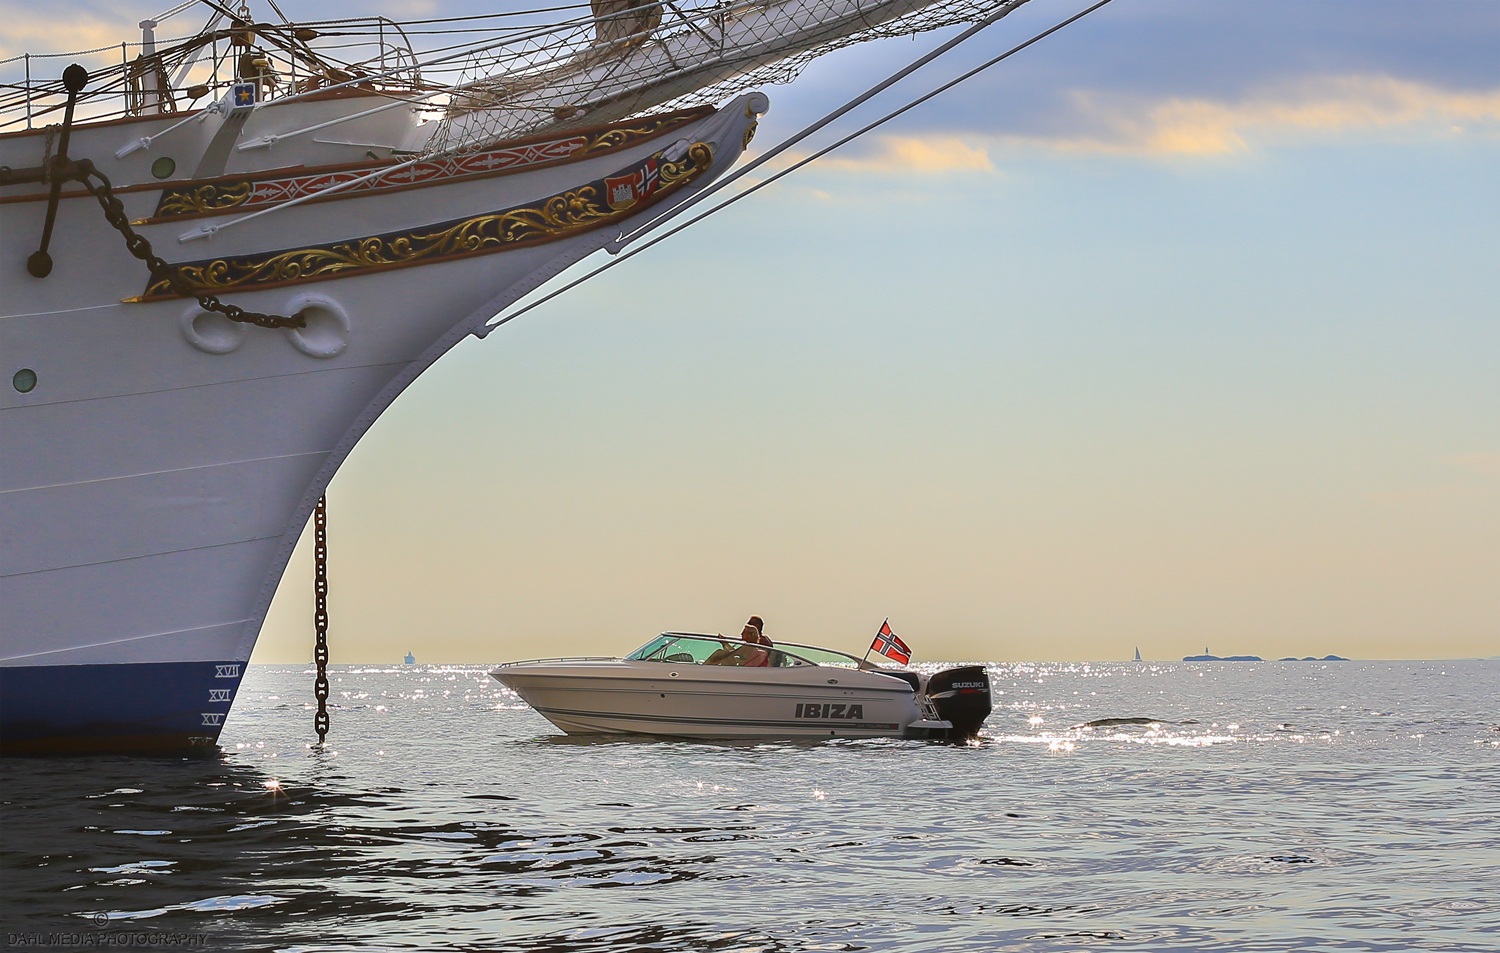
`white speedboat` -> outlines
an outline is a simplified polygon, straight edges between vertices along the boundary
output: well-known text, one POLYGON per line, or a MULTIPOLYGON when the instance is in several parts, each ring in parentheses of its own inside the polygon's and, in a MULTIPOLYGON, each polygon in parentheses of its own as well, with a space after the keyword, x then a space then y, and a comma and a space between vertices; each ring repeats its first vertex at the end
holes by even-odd
POLYGON ((690 738, 848 738, 889 736, 960 739, 975 736, 991 709, 988 675, 982 666, 958 667, 931 675, 875 668, 854 655, 792 642, 741 651, 739 642, 714 635, 666 632, 624 658, 559 658, 506 663, 490 674, 567 734, 610 734, 631 733, 690 738))

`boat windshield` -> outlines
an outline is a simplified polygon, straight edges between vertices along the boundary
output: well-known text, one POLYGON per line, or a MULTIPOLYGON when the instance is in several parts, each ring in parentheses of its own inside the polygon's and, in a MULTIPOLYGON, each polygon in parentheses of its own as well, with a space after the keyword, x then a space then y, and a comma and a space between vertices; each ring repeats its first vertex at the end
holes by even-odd
POLYGON ((873 669, 877 667, 863 662, 858 658, 844 653, 817 647, 793 643, 778 643, 777 647, 786 652, 795 654, 805 660, 817 665, 861 669, 873 669))
MULTIPOLYGON (((662 634, 626 657, 630 660, 656 661, 686 664, 705 664, 715 652, 744 645, 740 640, 713 635, 668 632, 662 634)), ((769 652, 769 667, 792 667, 802 665, 813 665, 858 668, 860 664, 858 658, 829 650, 792 643, 778 643, 769 652)))
MULTIPOLYGON (((664 633, 625 658, 632 660, 654 661, 687 664, 743 664, 731 659, 709 663, 715 652, 723 654, 722 650, 739 648, 747 645, 739 640, 716 636, 680 633, 664 633)), ((765 664, 771 667, 790 667, 815 664, 773 647, 765 664)))

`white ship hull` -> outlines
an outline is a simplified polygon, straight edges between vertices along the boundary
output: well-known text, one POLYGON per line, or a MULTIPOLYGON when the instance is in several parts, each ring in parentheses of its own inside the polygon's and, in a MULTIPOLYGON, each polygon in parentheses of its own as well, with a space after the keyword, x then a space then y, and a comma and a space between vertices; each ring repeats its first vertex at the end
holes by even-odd
POLYGON ((442 353, 548 278, 701 189, 738 159, 768 103, 754 92, 722 107, 640 116, 671 101, 720 101, 729 89, 789 79, 807 58, 856 41, 1002 17, 1025 0, 779 0, 679 7, 595 0, 589 13, 563 8, 521 11, 513 24, 458 18, 468 39, 419 54, 399 26, 375 16, 309 24, 259 22, 221 8, 198 34, 158 44, 151 20, 119 59, 88 50, 59 77, 34 78, 30 57, 0 95, 0 461, 0 745, 5 752, 170 749, 215 743, 281 575, 314 505, 347 453, 393 399, 442 353))
POLYGON ((888 675, 817 666, 786 668, 711 666, 628 660, 561 660, 507 666, 491 673, 558 728, 569 734, 637 734, 706 739, 761 738, 846 738, 900 736, 923 717, 912 685, 888 675))
MULTIPOLYGON (((87 194, 61 200, 52 247, 56 268, 45 280, 27 276, 24 265, 41 232, 45 204, 37 188, 8 192, 0 209, 0 256, 5 292, 0 318, 4 460, 0 489, 0 729, 6 751, 150 750, 214 744, 283 571, 318 497, 356 442, 397 395, 438 357, 520 296, 611 240, 645 208, 664 209, 699 190, 738 158, 766 101, 756 94, 660 131, 637 119, 638 134, 560 160, 543 155, 491 175, 438 175, 418 186, 359 192, 290 208, 226 229, 207 241, 179 243, 179 235, 246 214, 162 216, 162 187, 146 173, 154 154, 143 149, 111 166, 120 143, 169 125, 168 119, 77 128, 69 153, 93 158, 118 184, 141 184, 119 198, 158 253, 176 264, 197 260, 229 263, 218 296, 251 312, 308 315, 306 330, 249 328, 203 312, 195 300, 161 293, 87 194), (653 194, 618 210, 602 201, 600 179, 663 172, 653 194), (504 215, 472 225, 477 212, 540 211, 507 234, 504 215), (23 394, 10 380, 21 368, 35 372, 36 387, 23 394), (453 233, 436 251, 413 253, 440 228, 453 233), (286 252, 306 253, 257 268, 256 262, 286 252), (578 192, 592 182, 593 206, 579 205, 578 192)), ((318 146, 310 152, 229 152, 224 174, 286 167, 291 178, 364 156, 318 146)), ((45 145, 38 134, 0 137, 0 165, 38 165, 45 145)), ((211 129, 178 151, 183 168, 203 167, 191 150, 213 151, 211 129)))

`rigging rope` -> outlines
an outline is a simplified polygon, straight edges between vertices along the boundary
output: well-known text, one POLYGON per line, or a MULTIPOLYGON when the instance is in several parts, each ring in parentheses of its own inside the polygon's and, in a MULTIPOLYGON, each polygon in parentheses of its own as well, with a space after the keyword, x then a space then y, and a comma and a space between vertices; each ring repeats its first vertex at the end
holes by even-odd
POLYGON ((158 25, 170 18, 192 6, 198 2, 198 0, 185 0, 164 12, 150 18, 151 21, 158 25))
POLYGON ((655 228, 730 184, 781 153, 840 118, 912 73, 960 45, 1011 12, 1020 3, 1011 3, 1004 6, 989 17, 966 30, 865 91, 794 135, 786 139, 745 166, 667 212, 647 222, 615 243, 616 249, 636 237, 655 228))
MULTIPOLYGON (((789 174, 994 66, 1004 60, 1108 4, 1112 0, 1099 0, 1091 6, 870 123, 719 204, 714 206, 517 311, 484 325, 473 333, 482 339, 490 332, 658 244, 789 174)), ((890 79, 816 123, 779 144, 770 152, 700 193, 695 197, 622 238, 616 247, 655 228, 696 202, 721 189, 785 149, 890 85, 890 79)), ((932 59, 930 54, 895 75, 898 79, 932 59)), ((966 39, 989 24, 985 22, 962 34, 960 39, 966 39)), ((950 42, 934 53, 945 52, 957 44, 950 42)))

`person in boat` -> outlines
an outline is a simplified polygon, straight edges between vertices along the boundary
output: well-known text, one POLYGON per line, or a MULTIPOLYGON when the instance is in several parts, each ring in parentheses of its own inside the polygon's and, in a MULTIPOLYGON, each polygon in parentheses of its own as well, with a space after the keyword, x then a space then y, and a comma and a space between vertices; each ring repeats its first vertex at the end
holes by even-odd
POLYGON ((762 632, 764 623, 759 616, 752 616, 743 628, 738 645, 726 642, 706 659, 704 664, 727 665, 750 667, 762 667, 770 665, 770 650, 773 644, 762 632))
POLYGON ((773 642, 763 633, 764 621, 757 615, 752 615, 745 626, 747 630, 753 628, 756 642, 760 648, 752 651, 751 656, 744 664, 752 666, 770 666, 770 651, 773 647, 773 642))
POLYGON ((769 638, 764 635, 764 621, 757 615, 752 615, 746 625, 747 629, 753 627, 756 640, 758 644, 771 648, 773 644, 769 638))

